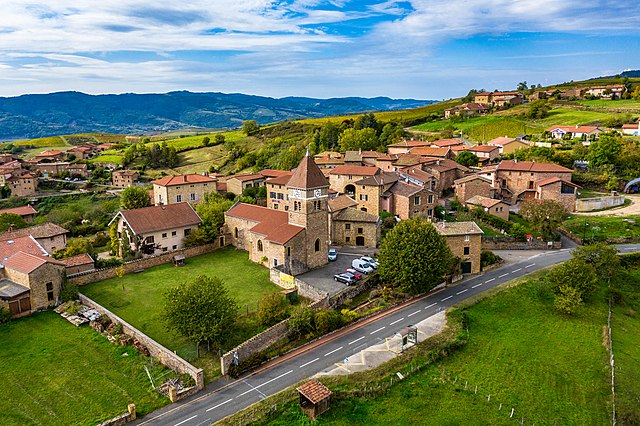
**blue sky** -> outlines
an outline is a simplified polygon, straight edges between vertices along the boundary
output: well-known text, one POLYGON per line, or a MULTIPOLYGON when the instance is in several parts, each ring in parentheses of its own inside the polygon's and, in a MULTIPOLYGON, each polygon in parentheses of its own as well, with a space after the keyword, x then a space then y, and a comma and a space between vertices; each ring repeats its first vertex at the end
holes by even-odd
POLYGON ((351 96, 440 99, 464 95, 470 88, 512 89, 520 80, 542 85, 618 73, 625 69, 640 69, 640 11, 625 0, 421 0, 410 1, 350 0, 103 0, 3 0, 0 17, 0 96, 73 90, 89 93, 162 92, 177 90, 235 92, 278 97, 290 96, 333 97, 351 96))

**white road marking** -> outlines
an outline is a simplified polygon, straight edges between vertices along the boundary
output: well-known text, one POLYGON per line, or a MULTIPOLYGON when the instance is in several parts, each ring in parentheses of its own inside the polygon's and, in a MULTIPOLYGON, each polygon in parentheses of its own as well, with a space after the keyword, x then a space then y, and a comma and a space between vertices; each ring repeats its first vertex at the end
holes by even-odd
POLYGON ((197 417, 197 415, 195 415, 191 417, 176 424, 173 426, 178 426, 187 422, 197 417))
POLYGON ((508 274, 509 276, 509 273, 505 273, 505 274, 499 276, 499 278, 502 278, 507 276, 508 274))
POLYGON ((371 335, 380 331, 386 328, 386 326, 385 328, 384 326, 380 328, 371 332, 370 331, 370 335, 371 335))
POLYGON ((484 282, 487 283, 491 282, 495 280, 495 278, 491 278, 493 279, 490 279, 484 282))
POLYGON ((316 358, 300 366, 299 368, 302 368, 320 359, 318 358, 316 358))
MULTIPOLYGON (((389 324, 390 326, 395 324, 405 319, 403 318, 405 317, 401 318, 389 324)), ((365 336, 361 337, 364 338, 364 337, 365 336)))
POLYGON ((476 288, 482 285, 482 283, 478 283, 480 284, 477 284, 471 287, 472 289, 475 288, 476 288))
POLYGON ((407 317, 413 316, 414 315, 422 311, 421 310, 421 309, 418 310, 412 313, 407 315, 407 317))
POLYGON ((258 389, 280 378, 293 372, 293 370, 291 370, 278 376, 260 385, 255 387, 255 388, 238 395, 238 397, 243 396, 251 392, 256 389, 258 389))
POLYGON ((363 336, 359 338, 354 340, 348 344, 350 345, 359 341, 365 338, 365 336, 363 336))
POLYGON ((432 303, 432 304, 426 307, 425 309, 427 309, 436 305, 438 304, 436 303, 432 303))
POLYGON ((535 266, 535 263, 534 263, 532 264, 531 264, 525 267, 526 268, 524 269, 529 268, 533 266, 535 266))
POLYGON ((459 295, 469 290, 467 289, 465 289, 461 291, 456 293, 458 295, 459 295))
POLYGON ((334 350, 329 352, 324 355, 325 357, 338 351, 344 348, 343 347, 343 346, 340 347, 334 350))
POLYGON ((217 405, 206 410, 206 412, 208 412, 217 408, 232 401, 232 399, 230 399, 228 400, 223 402, 217 405))
POLYGON ((266 395, 257 388, 253 386, 249 383, 247 381, 243 380, 243 384, 244 383, 257 392, 264 398, 266 398, 266 395))
POLYGON ((442 301, 444 302, 445 301, 453 297, 453 295, 449 296, 441 300, 442 301))
POLYGON ((519 271, 523 269, 522 268, 518 268, 518 269, 512 271, 511 273, 514 273, 519 271))

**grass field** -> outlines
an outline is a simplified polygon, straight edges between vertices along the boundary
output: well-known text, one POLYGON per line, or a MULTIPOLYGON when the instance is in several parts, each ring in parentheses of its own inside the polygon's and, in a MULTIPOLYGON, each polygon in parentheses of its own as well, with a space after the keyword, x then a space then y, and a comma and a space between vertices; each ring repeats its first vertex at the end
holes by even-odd
POLYGON ((30 145, 37 147, 59 147, 69 145, 59 136, 52 136, 54 137, 49 137, 33 139, 29 140, 24 140, 13 142, 12 143, 17 146, 30 145))
POLYGON ((604 109, 627 110, 630 112, 640 112, 640 100, 631 99, 609 100, 602 99, 600 100, 586 100, 576 101, 580 104, 588 106, 594 108, 598 109, 602 108, 604 109))
POLYGON ((640 216, 636 215, 632 216, 586 216, 572 215, 563 223, 562 227, 576 236, 580 238, 594 238, 598 239, 615 238, 633 238, 640 237, 640 216))
MULTIPOLYGON (((167 348, 177 351, 184 358, 205 369, 209 379, 215 376, 219 370, 219 361, 218 356, 195 359, 195 344, 165 328, 160 316, 163 304, 164 291, 177 284, 191 280, 200 275, 216 276, 223 280, 233 297, 240 307, 239 315, 256 310, 258 302, 263 295, 280 289, 269 282, 269 270, 248 260, 247 253, 229 248, 204 255, 187 259, 184 267, 176 268, 171 263, 148 269, 140 273, 129 274, 120 279, 116 278, 90 284, 79 289, 82 293, 109 309, 167 348)), ((240 321, 240 329, 231 339, 227 350, 263 329, 249 316, 240 321)))
MULTIPOLYGON (((93 425, 127 411, 127 404, 135 403, 138 413, 144 415, 170 402, 152 389, 144 369, 149 360, 139 354, 131 347, 125 348, 111 344, 108 340, 87 326, 75 327, 55 313, 48 311, 13 321, 0 326, 0 357, 2 364, 0 371, 0 380, 7 390, 0 399, 1 425, 93 425)), ((166 369, 153 371, 157 378, 166 369)))

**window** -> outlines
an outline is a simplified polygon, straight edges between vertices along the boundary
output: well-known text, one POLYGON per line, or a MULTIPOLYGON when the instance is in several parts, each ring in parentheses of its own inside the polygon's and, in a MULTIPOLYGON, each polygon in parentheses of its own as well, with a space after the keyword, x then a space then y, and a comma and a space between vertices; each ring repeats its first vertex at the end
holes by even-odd
POLYGON ((350 180, 353 179, 352 175, 348 175, 348 179, 350 180))
POLYGON ((173 245, 172 248, 172 250, 177 250, 177 245, 173 245))
POLYGON ((286 252, 287 257, 290 257, 291 255, 291 248, 292 247, 288 246, 286 252))
POLYGON ((361 211, 366 212, 367 212, 367 208, 366 207, 362 207, 361 210, 361 211))
POLYGON ((318 252, 320 251, 320 241, 321 240, 317 239, 315 241, 315 251, 318 252))
POLYGON ((162 233, 162 238, 165 239, 167 238, 167 233, 162 233))
POLYGON ((414 205, 420 205, 420 196, 415 196, 414 199, 414 205))
POLYGON ((363 201, 368 201, 368 195, 364 194, 360 194, 360 200, 363 201))
POLYGON ((184 235, 185 237, 189 235, 190 235, 191 231, 191 229, 189 228, 184 230, 184 235))
POLYGON ((274 199, 277 198, 277 194, 274 192, 270 192, 270 198, 274 199))
POLYGON ((278 261, 275 257, 273 260, 274 267, 277 266, 278 266, 278 261))
POLYGON ((300 211, 301 209, 301 202, 297 201, 294 201, 294 211, 300 211))
POLYGON ((174 237, 177 235, 177 231, 172 231, 171 235, 174 237))
POLYGON ((53 284, 54 283, 50 282, 46 284, 46 288, 48 301, 53 301, 54 299, 53 284))
POLYGON ((528 185, 528 189, 534 189, 534 181, 529 181, 528 185))
POLYGON ((282 200, 284 199, 284 194, 282 193, 277 193, 277 199, 282 200))
POLYGON ((468 242, 469 240, 470 242, 470 238, 469 235, 465 235, 464 241, 468 242))
POLYGON ((155 239, 154 236, 148 236, 147 238, 146 236, 145 242, 148 244, 153 244, 155 243, 155 239))
POLYGON ((176 201, 177 203, 182 202, 182 195, 177 195, 176 197, 176 201))
POLYGON ((258 240, 257 245, 257 247, 258 251, 262 252, 263 250, 263 244, 261 240, 258 240))
POLYGON ((238 229, 236 226, 234 229, 234 236, 237 240, 238 236, 239 232, 238 233, 238 229))
POLYGON ((351 224, 347 223, 346 225, 345 223, 345 230, 350 230, 351 228, 351 224))
POLYGON ((431 204, 433 203, 433 195, 429 195, 428 198, 428 203, 431 204))
POLYGON ((348 236, 346 237, 345 238, 345 242, 348 242, 346 243, 350 242, 350 237, 348 236))
POLYGON ((168 250, 168 248, 166 247, 162 247, 162 249, 160 249, 164 252, 167 252, 168 250))
POLYGON ((561 186, 561 193, 564 194, 574 194, 575 192, 575 191, 574 187, 571 186, 564 183, 562 183, 561 186))
POLYGON ((464 247, 463 252, 463 253, 465 256, 469 255, 470 251, 470 248, 468 247, 464 247))
POLYGON ((198 200, 198 194, 194 193, 190 193, 192 194, 189 194, 189 197, 190 201, 194 201, 198 200))
POLYGON ((288 211, 289 210, 289 206, 287 205, 285 205, 285 211, 288 211))
POLYGON ((362 234, 363 233, 363 229, 364 228, 361 227, 357 228, 357 230, 358 234, 362 234))
POLYGON ((278 210, 278 204, 273 204, 273 206, 274 210, 278 210))
POLYGON ((433 214, 433 210, 432 209, 428 209, 427 211, 427 215, 430 216, 434 215, 433 214))

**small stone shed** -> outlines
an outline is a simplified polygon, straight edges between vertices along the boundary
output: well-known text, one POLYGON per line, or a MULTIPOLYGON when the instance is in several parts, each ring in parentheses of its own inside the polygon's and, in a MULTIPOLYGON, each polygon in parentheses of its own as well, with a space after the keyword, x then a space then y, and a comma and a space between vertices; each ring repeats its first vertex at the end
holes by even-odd
POLYGON ((303 411, 313 420, 318 416, 328 410, 330 405, 330 399, 332 391, 317 380, 314 379, 297 388, 300 395, 300 404, 303 411))

